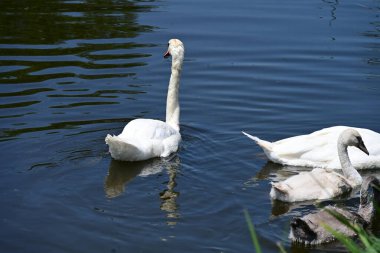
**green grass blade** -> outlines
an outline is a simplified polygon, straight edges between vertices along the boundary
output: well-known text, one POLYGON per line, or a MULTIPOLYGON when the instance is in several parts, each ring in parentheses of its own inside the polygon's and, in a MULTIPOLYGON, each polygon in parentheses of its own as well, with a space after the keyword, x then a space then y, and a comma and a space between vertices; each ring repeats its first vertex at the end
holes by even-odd
POLYGON ((359 247, 357 245, 353 240, 346 236, 341 233, 338 232, 329 226, 325 224, 322 224, 327 231, 328 231, 334 236, 342 243, 343 243, 348 250, 352 253, 362 253, 363 250, 359 247))
POLYGON ((370 249, 372 247, 372 243, 369 240, 371 239, 367 233, 362 229, 359 229, 358 227, 358 233, 357 233, 359 238, 363 244, 364 244, 365 248, 370 249))
POLYGON ((334 210, 325 209, 326 211, 327 212, 335 218, 344 225, 346 226, 356 233, 358 233, 359 232, 355 226, 345 217, 341 214, 337 212, 334 210))
POLYGON ((262 253, 260 245, 258 240, 257 235, 255 231, 254 226, 252 222, 249 214, 247 210, 244 210, 244 214, 246 221, 247 222, 251 237, 252 241, 256 251, 256 253, 262 253))
POLYGON ((334 235, 338 240, 342 242, 351 253, 357 252, 374 253, 380 252, 375 247, 377 238, 373 236, 368 235, 368 233, 361 227, 356 224, 352 224, 348 219, 339 213, 332 210, 326 210, 327 212, 356 233, 364 247, 364 249, 360 248, 356 242, 350 238, 336 231, 330 227, 324 224, 325 229, 334 235))
POLYGON ((280 242, 277 242, 277 245, 280 250, 281 253, 286 253, 285 249, 284 248, 280 242))

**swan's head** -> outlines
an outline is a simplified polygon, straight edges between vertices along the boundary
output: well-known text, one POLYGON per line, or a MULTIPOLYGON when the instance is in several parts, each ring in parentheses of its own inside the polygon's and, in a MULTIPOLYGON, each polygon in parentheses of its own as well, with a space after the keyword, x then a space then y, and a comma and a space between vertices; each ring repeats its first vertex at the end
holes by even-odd
POLYGON ((181 58, 182 60, 184 53, 184 46, 182 42, 178 39, 170 39, 168 43, 168 49, 164 56, 166 58, 170 56, 172 56, 174 60, 178 58, 181 58))
POLYGON ((340 143, 347 147, 348 146, 353 146, 358 148, 368 155, 369 155, 369 153, 363 141, 361 136, 357 130, 349 128, 349 129, 344 130, 340 135, 339 138, 338 143, 340 143))

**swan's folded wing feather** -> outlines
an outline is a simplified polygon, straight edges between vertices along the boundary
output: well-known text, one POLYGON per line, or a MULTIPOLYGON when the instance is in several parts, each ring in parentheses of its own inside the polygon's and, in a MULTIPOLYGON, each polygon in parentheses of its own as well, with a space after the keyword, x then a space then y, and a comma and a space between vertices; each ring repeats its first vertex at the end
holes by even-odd
POLYGON ((166 123, 158 120, 146 119, 137 119, 130 122, 125 127, 123 131, 119 136, 124 139, 143 139, 162 140, 167 138, 173 135, 178 133, 176 130, 166 123))
POLYGON ((313 161, 329 161, 335 157, 337 153, 336 146, 336 141, 339 134, 339 130, 334 127, 334 129, 329 131, 326 129, 314 132, 312 134, 296 136, 288 138, 275 142, 273 146, 273 151, 280 157, 284 159, 297 159, 313 161))
POLYGON ((335 174, 319 168, 316 168, 309 172, 302 172, 297 175, 291 177, 280 183, 287 186, 289 194, 289 199, 293 201, 301 201, 313 199, 324 199, 333 197, 337 195, 337 191, 340 186, 340 181, 336 179, 335 174))

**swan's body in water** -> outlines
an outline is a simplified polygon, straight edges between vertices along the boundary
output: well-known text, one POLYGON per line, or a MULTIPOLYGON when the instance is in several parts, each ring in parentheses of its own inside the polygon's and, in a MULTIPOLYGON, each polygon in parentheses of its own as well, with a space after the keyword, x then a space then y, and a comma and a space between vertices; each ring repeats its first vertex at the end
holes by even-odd
POLYGON ((300 218, 293 218, 293 219, 290 225, 290 231, 289 238, 294 242, 306 244, 318 244, 327 243, 336 239, 324 226, 325 225, 342 234, 348 237, 352 237, 357 236, 354 231, 342 223, 331 214, 336 214, 343 217, 352 224, 356 224, 365 229, 371 222, 375 212, 375 207, 380 204, 380 181, 373 176, 371 176, 365 179, 361 187, 360 198, 360 205, 357 212, 350 211, 340 208, 332 206, 328 206, 316 213, 309 214, 300 218), (369 194, 368 190, 372 190, 372 194, 369 194))
POLYGON ((166 122, 152 119, 135 119, 128 123, 124 128, 121 134, 115 136, 107 135, 105 141, 109 146, 109 152, 114 159, 124 161, 137 161, 146 160, 155 157, 167 157, 172 153, 177 151, 181 139, 179 122, 180 114, 180 110, 178 97, 179 89, 179 84, 184 56, 184 45, 179 39, 170 39, 168 49, 164 57, 172 56, 171 74, 169 83, 166 108, 166 122))
MULTIPOLYGON (((285 165, 319 168, 341 169, 336 147, 337 141, 340 133, 346 129, 352 127, 342 126, 334 126, 316 131, 310 134, 291 137, 274 142, 269 142, 243 132, 248 137, 256 142, 264 151, 268 159, 273 162, 285 165)), ((368 156, 354 148, 349 148, 348 152, 353 165, 358 169, 365 169, 380 168, 380 134, 371 130, 362 128, 352 128, 359 132, 367 146, 370 155, 368 156)))
POLYGON ((332 170, 316 168, 309 172, 302 172, 283 181, 275 183, 272 183, 272 187, 270 193, 271 198, 287 202, 291 202, 320 199, 319 200, 332 198, 349 192, 361 185, 363 179, 351 163, 347 150, 348 146, 353 146, 368 154, 366 147, 358 131, 349 128, 343 131, 339 136, 337 146, 339 159, 342 167, 343 175, 332 170))

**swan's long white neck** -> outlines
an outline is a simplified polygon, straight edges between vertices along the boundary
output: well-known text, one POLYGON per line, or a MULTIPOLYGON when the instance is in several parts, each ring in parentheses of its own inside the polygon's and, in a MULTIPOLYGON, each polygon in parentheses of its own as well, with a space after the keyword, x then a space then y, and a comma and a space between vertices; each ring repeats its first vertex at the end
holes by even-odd
POLYGON ((172 61, 171 74, 169 84, 167 97, 166 114, 166 123, 178 131, 179 131, 179 127, 180 109, 178 97, 179 93, 179 85, 182 68, 183 60, 183 54, 176 57, 174 55, 172 61))
POLYGON ((351 162, 349 157, 347 147, 348 149, 348 145, 346 144, 339 137, 338 142, 338 153, 339 159, 341 164, 344 177, 349 180, 349 182, 353 184, 352 186, 356 186, 361 185, 362 181, 362 177, 354 167, 351 162))

